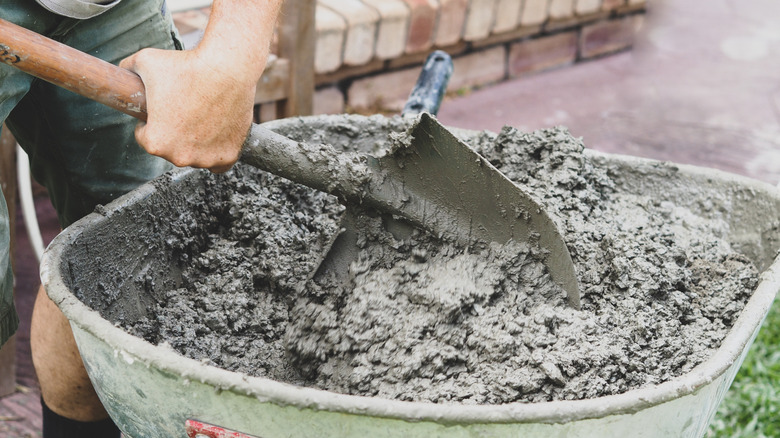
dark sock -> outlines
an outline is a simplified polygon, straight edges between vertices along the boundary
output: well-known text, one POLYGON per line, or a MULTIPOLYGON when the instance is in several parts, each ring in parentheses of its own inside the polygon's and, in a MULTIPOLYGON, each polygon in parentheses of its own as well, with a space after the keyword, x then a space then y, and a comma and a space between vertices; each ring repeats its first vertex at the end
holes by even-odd
POLYGON ((41 397, 43 425, 43 438, 120 438, 120 431, 110 418, 103 420, 92 422, 83 422, 74 420, 61 416, 50 410, 41 397))

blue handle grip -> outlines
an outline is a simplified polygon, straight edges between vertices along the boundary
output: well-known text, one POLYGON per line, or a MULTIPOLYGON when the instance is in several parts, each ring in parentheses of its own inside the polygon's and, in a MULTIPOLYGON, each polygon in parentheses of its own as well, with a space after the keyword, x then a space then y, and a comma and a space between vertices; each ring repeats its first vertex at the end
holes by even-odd
POLYGON ((450 78, 453 72, 453 63, 451 57, 444 51, 437 50, 429 55, 418 78, 417 82, 401 113, 405 116, 410 115, 415 115, 423 112, 427 112, 433 115, 437 114, 448 84, 450 78))

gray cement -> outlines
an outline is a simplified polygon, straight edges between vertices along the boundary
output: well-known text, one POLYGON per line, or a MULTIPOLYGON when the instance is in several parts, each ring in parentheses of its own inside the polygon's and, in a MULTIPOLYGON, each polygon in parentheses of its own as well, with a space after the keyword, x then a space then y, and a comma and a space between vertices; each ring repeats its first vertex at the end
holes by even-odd
MULTIPOLYGON (((401 239, 385 230, 381 216, 361 215, 357 242, 361 250, 344 276, 321 269, 311 278, 324 253, 318 249, 335 236, 340 208, 333 199, 242 167, 216 179, 213 189, 219 192, 205 216, 215 216, 204 229, 186 228, 205 243, 187 253, 182 286, 162 293, 146 317, 122 323, 130 331, 155 343, 167 343, 184 355, 227 369, 345 393, 434 402, 487 403, 581 399, 617 393, 661 382, 685 373, 708 357, 718 346, 757 283, 757 269, 724 240, 727 224, 711 213, 727 205, 680 205, 659 201, 652 192, 640 197, 621 192, 614 176, 583 153, 583 144, 561 128, 525 133, 507 127, 498 134, 471 135, 466 141, 509 177, 531 192, 560 226, 574 259, 582 290, 582 311, 567 307, 564 293, 548 277, 540 260, 541 249, 525 243, 463 248, 418 231, 401 239)), ((401 129, 398 119, 370 118, 365 126, 347 127, 326 139, 339 147, 385 150, 371 133, 401 129)), ((325 136, 302 129, 289 134, 311 139, 325 136)))

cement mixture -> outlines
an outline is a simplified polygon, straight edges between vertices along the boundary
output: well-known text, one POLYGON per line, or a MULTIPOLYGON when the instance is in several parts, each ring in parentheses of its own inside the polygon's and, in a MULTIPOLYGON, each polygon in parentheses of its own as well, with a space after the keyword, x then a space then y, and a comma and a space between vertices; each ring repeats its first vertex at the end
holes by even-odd
MULTIPOLYGON (((323 270, 312 276, 324 255, 321 249, 338 234, 338 220, 343 210, 332 198, 242 166, 212 180, 201 221, 182 222, 180 235, 171 237, 170 245, 182 245, 183 286, 164 292, 145 318, 121 322, 125 329, 156 344, 167 344, 182 354, 225 369, 338 392, 405 400, 483 404, 583 399, 619 393, 668 380, 688 372, 716 350, 759 281, 756 267, 724 240, 728 225, 707 212, 724 208, 715 198, 704 205, 679 205, 660 201, 651 192, 642 197, 622 192, 609 173, 583 153, 583 143, 561 128, 525 133, 507 127, 499 133, 474 134, 466 141, 500 170, 535 196, 560 226, 573 257, 581 284, 582 310, 568 308, 564 292, 546 275, 539 248, 523 243, 462 248, 417 230, 403 240, 386 231, 379 215, 361 215, 359 258, 351 264, 346 282, 323 270)), ((338 138, 301 129, 296 135, 330 140, 337 148, 387 149, 366 131, 403 131, 397 118, 367 117, 364 128, 346 127, 338 138)), ((402 134, 390 136, 396 146, 409 141, 402 134)))

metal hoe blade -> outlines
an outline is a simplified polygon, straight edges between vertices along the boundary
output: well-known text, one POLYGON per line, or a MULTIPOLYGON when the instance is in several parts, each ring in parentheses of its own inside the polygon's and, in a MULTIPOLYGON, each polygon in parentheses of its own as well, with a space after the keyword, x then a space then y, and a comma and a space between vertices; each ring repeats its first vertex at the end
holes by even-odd
POLYGON ((410 147, 379 159, 380 166, 387 176, 385 183, 403 186, 395 189, 405 202, 396 205, 399 214, 414 221, 430 231, 453 238, 465 244, 477 241, 506 243, 510 240, 522 242, 537 241, 541 248, 547 250, 545 264, 553 280, 566 291, 569 305, 579 310, 580 298, 578 282, 570 253, 556 225, 546 213, 544 208, 482 157, 462 142, 427 113, 422 113, 412 130, 413 139, 410 147))

